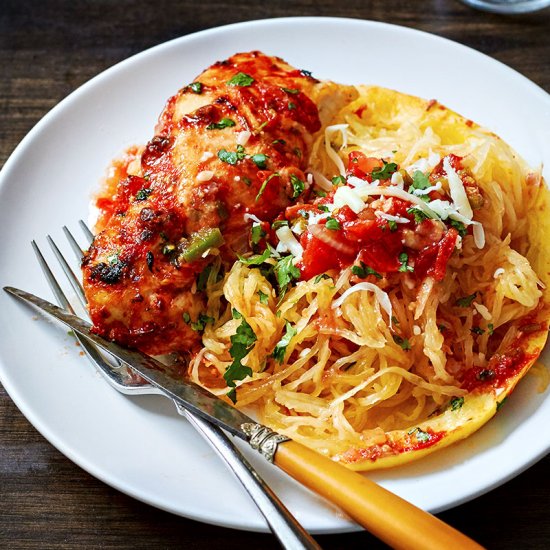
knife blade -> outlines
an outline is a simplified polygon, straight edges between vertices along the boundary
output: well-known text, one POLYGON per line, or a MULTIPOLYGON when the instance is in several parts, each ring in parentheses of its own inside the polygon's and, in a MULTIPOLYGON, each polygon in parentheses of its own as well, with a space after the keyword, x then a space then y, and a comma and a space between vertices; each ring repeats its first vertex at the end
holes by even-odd
POLYGON ((80 318, 35 295, 7 285, 4 290, 15 297, 52 317, 69 327, 75 332, 90 340, 110 355, 129 365, 134 371, 174 400, 185 409, 239 437, 247 442, 251 440, 250 425, 259 425, 253 419, 196 384, 183 379, 176 379, 171 376, 167 367, 155 359, 136 350, 131 350, 103 338, 91 332, 92 326, 80 318))

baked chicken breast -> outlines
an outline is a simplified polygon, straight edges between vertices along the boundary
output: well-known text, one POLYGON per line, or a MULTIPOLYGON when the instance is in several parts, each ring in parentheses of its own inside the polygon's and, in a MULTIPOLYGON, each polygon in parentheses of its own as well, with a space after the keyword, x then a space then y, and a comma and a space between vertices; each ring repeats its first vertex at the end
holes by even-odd
POLYGON ((308 191, 306 172, 313 135, 356 93, 354 88, 315 80, 309 72, 296 69, 279 58, 267 56, 259 52, 238 54, 215 64, 169 99, 159 119, 154 136, 145 147, 135 151, 124 165, 118 167, 118 179, 110 194, 100 199, 99 233, 83 259, 83 279, 91 317, 96 331, 103 336, 154 355, 176 352, 182 354, 195 351, 200 343, 200 324, 205 305, 200 284, 212 262, 232 263, 236 256, 251 250, 250 220, 254 217, 270 223, 288 206, 300 201, 308 191))

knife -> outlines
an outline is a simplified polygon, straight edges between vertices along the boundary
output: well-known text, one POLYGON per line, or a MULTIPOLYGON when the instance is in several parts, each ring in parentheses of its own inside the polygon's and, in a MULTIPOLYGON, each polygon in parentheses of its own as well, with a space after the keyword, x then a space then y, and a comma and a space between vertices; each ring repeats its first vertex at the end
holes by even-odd
POLYGON ((38 297, 13 287, 4 287, 5 291, 59 321, 89 340, 114 357, 128 364, 134 371, 190 412, 222 428, 231 434, 244 440, 253 448, 296 480, 338 506, 359 524, 393 548, 405 550, 415 548, 426 550, 469 549, 481 549, 480 545, 429 513, 424 511, 378 485, 367 478, 288 438, 255 421, 231 405, 192 382, 172 378, 166 366, 141 352, 128 349, 94 334, 89 323, 38 297))

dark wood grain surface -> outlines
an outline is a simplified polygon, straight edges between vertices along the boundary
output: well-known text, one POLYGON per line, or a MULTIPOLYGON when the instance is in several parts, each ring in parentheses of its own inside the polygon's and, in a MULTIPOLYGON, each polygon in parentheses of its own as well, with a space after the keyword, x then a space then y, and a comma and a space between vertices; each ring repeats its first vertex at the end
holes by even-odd
MULTIPOLYGON (((84 82, 122 59, 170 39, 215 26, 241 21, 286 16, 341 16, 389 22, 428 31, 466 44, 511 66, 550 92, 550 9, 518 17, 504 17, 474 11, 453 0, 413 1, 320 0, 270 1, 188 0, 170 1, 89 0, 57 1, 0 0, 0 166, 4 163, 19 141, 48 110, 84 82)), ((178 548, 205 549, 278 548, 274 537, 210 526, 165 513, 127 497, 81 470, 45 441, 27 421, 0 386, 0 548, 178 548)), ((517 478, 469 503, 440 514, 441 518, 491 548, 505 549, 550 548, 550 457, 544 459, 517 478)), ((324 548, 384 548, 372 536, 362 533, 316 537, 324 548)), ((475 81, 470 90, 475 94, 475 81)))

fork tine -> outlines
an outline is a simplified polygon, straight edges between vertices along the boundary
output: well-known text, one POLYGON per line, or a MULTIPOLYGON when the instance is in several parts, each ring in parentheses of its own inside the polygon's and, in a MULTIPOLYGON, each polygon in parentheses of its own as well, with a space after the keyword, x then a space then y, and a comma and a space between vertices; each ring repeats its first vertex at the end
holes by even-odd
POLYGON ((60 264, 63 271, 76 294, 81 304, 85 308, 86 306, 86 300, 82 286, 67 262, 57 246, 49 234, 47 240, 58 261, 60 264))
POLYGON ((63 292, 39 248, 34 240, 30 242, 31 244, 41 268, 51 289, 59 303, 66 309, 74 313, 74 310, 63 292))
POLYGON ((88 240, 88 244, 91 244, 94 238, 93 234, 89 228, 83 220, 79 220, 79 224, 82 230, 86 236, 88 240))
MULTIPOLYGON (((50 245, 71 285, 77 294, 80 302, 87 314, 87 302, 82 285, 69 266, 53 240, 48 236, 50 245)), ((67 239, 79 262, 82 260, 83 252, 78 243, 70 231, 66 226, 63 226, 63 230, 67 239)), ((124 365, 117 359, 113 358, 115 364, 111 364, 111 368, 119 368, 124 365)), ((91 235, 91 232, 81 219, 80 224, 84 231, 91 235)), ((108 371, 107 375, 111 378, 115 377, 108 371)), ((116 382, 121 383, 120 378, 118 378, 116 382)))
MULTIPOLYGON (((65 309, 74 313, 74 309, 61 288, 34 239, 31 244, 41 268, 59 304, 65 309)), ((75 334, 75 336, 89 360, 105 373, 109 377, 113 383, 118 384, 122 386, 123 384, 119 376, 113 370, 114 366, 106 362, 106 361, 95 346, 84 339, 75 334)))
POLYGON ((66 226, 63 226, 63 230, 66 237, 76 257, 79 262, 81 261, 84 254, 84 252, 70 231, 66 226))

